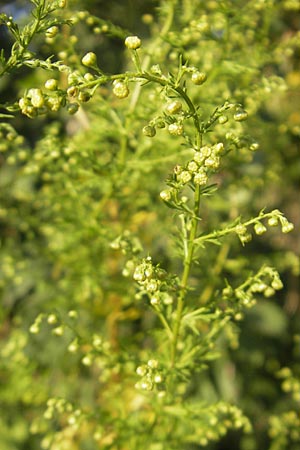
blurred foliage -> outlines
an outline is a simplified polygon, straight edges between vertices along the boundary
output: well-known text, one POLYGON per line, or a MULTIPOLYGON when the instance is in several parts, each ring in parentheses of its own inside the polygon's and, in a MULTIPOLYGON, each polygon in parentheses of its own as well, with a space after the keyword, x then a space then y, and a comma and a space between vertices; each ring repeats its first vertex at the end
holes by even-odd
MULTIPOLYGON (((4 50, 1 66, 0 183, 0 340, 0 445, 3 450, 48 448, 52 450, 95 449, 134 450, 146 447, 152 450, 190 449, 299 450, 300 343, 299 338, 299 242, 300 131, 299 2, 294 0, 205 1, 199 0, 123 1, 71 1, 67 2, 15 1, 1 6, 0 42, 4 50), (282 234, 274 227, 262 236, 253 234, 253 239, 243 247, 235 236, 225 236, 221 246, 206 244, 191 271, 189 284, 191 306, 195 309, 212 305, 211 317, 189 318, 189 323, 205 336, 215 329, 215 349, 195 362, 195 371, 174 374, 167 366, 166 333, 146 298, 137 299, 137 287, 132 279, 130 258, 110 246, 117 241, 135 256, 149 257, 169 274, 179 274, 183 266, 178 240, 180 221, 158 198, 169 172, 192 155, 182 139, 157 127, 153 140, 142 133, 143 128, 165 113, 166 97, 162 87, 149 83, 141 88, 133 79, 129 81, 130 97, 121 99, 112 94, 113 86, 109 78, 93 92, 84 76, 87 72, 100 77, 101 73, 81 63, 88 51, 96 54, 99 68, 106 74, 125 74, 134 70, 129 51, 123 47, 127 35, 138 35, 143 42, 139 51, 144 71, 155 65, 162 74, 177 73, 181 62, 208 75, 203 88, 187 81, 188 91, 204 122, 218 106, 228 101, 242 105, 248 113, 248 120, 242 124, 231 119, 218 123, 203 137, 210 146, 223 141, 230 152, 222 161, 222 170, 213 176, 219 191, 202 199, 201 225, 206 233, 222 228, 240 216, 247 221, 265 207, 269 211, 279 208, 294 224, 294 232, 282 234), (225 284, 238 288, 264 265, 277 268, 285 287, 269 299, 257 293, 257 304, 251 309, 244 308, 238 320, 219 323, 215 307, 228 308, 221 294, 225 284), (29 23, 36 4, 56 4, 44 29, 32 37, 24 51, 18 47, 18 59, 7 64, 14 51, 15 38, 7 24, 10 14, 21 29, 29 23), (60 95, 59 107, 36 107, 37 117, 28 115, 20 102, 33 87, 51 98, 60 95), (154 392, 135 388, 141 377, 136 368, 154 378, 164 380, 154 392), (44 86, 48 79, 57 79, 58 90, 46 92, 44 86), (73 116, 70 106, 78 101, 80 108, 73 116), (57 26, 59 32, 50 34, 44 30, 57 26)), ((182 344, 192 350, 192 338, 182 344)), ((190 134, 193 126, 187 122, 185 130, 190 134)), ((166 315, 172 309, 165 301, 166 315)))

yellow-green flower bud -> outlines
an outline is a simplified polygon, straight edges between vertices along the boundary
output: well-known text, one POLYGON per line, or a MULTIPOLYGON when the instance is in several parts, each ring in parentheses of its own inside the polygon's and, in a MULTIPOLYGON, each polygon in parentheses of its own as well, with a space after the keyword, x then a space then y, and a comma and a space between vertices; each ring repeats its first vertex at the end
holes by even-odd
POLYGON ((57 89, 58 83, 56 79, 48 79, 45 83, 45 88, 49 90, 54 91, 57 89))
POLYGON ((191 78, 193 83, 196 85, 202 85, 207 79, 207 75, 204 73, 198 71, 193 73, 191 78))
POLYGON ((206 173, 204 172, 199 172, 194 175, 194 180, 193 180, 196 185, 200 185, 201 186, 206 184, 208 180, 208 177, 206 173))
POLYGON ((257 222, 254 226, 254 230, 257 235, 261 235, 267 231, 266 227, 260 222, 257 222))
POLYGON ((54 26, 50 27, 50 28, 46 30, 45 34, 47 38, 53 38, 57 35, 59 30, 57 26, 54 26))
POLYGON ((125 45, 128 49, 132 50, 136 50, 136 49, 140 48, 141 44, 141 41, 139 37, 137 36, 128 36, 125 40, 125 45))
POLYGON ((115 96, 121 99, 128 97, 129 93, 129 89, 126 83, 122 82, 124 81, 115 80, 113 83, 113 92, 115 96))
POLYGON ((183 134, 183 125, 178 123, 173 123, 168 126, 168 130, 171 135, 179 136, 183 134))
POLYGON ((160 192, 160 198, 165 201, 170 201, 172 196, 171 194, 171 190, 164 190, 160 192))
POLYGON ((237 109, 233 117, 235 121, 243 121, 247 119, 248 118, 248 114, 245 110, 241 109, 237 109))
POLYGON ((182 105, 180 101, 175 100, 167 105, 165 109, 167 113, 171 115, 176 114, 180 112, 182 108, 182 105))
POLYGON ((154 137, 156 133, 156 131, 154 127, 150 125, 148 125, 144 127, 143 130, 142 129, 144 135, 148 137, 154 137))
POLYGON ((225 115, 221 115, 218 120, 220 124, 224 124, 228 121, 228 117, 225 115))
POLYGON ((42 91, 39 89, 30 89, 28 93, 28 97, 30 98, 32 106, 36 107, 34 108, 39 108, 43 106, 44 104, 44 97, 42 91))
POLYGON ((78 110, 79 108, 79 104, 77 103, 69 103, 67 107, 67 110, 70 115, 71 115, 75 114, 78 110))
POLYGON ((87 67, 95 67, 97 64, 97 57, 95 53, 93 52, 88 52, 87 55, 86 53, 82 59, 82 64, 87 67))

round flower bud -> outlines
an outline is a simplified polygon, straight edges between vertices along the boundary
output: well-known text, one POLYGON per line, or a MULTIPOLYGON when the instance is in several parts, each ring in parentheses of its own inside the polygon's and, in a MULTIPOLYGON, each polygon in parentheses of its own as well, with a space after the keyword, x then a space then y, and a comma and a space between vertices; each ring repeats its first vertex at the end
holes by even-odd
POLYGON ((206 173, 204 172, 199 172, 194 175, 194 180, 193 180, 196 185, 205 185, 207 183, 208 179, 208 177, 206 173))
POLYGON ((68 347, 68 351, 71 353, 75 353, 78 349, 78 342, 76 339, 70 343, 68 347))
POLYGON ((39 108, 43 106, 44 104, 44 99, 42 91, 39 89, 30 89, 28 93, 28 97, 31 99, 31 103, 35 108, 39 108))
POLYGON ((244 235, 246 235, 247 231, 247 230, 246 226, 245 226, 241 224, 240 224, 235 227, 235 231, 239 236, 244 235))
POLYGON ((183 134, 183 128, 182 124, 177 123, 173 123, 168 126, 168 130, 171 135, 174 135, 179 136, 183 134))
POLYGON ((247 119, 248 118, 248 114, 245 110, 241 109, 237 109, 233 117, 235 121, 243 121, 247 119))
POLYGON ((62 336, 64 333, 64 328, 63 326, 59 326, 55 328, 52 331, 53 334, 57 336, 62 336))
POLYGON ((157 290, 158 288, 158 284, 156 280, 149 280, 151 281, 147 282, 146 288, 148 292, 153 292, 157 290))
POLYGON ((54 314, 50 314, 47 319, 47 321, 49 324, 53 324, 57 323, 57 316, 54 314))
POLYGON ((129 90, 127 84, 126 85, 123 81, 115 80, 113 83, 113 92, 115 96, 121 99, 127 98, 129 94, 129 90))
POLYGON ((39 329, 38 325, 34 323, 34 324, 30 326, 29 331, 30 333, 35 334, 39 333, 39 329))
POLYGON ((82 59, 82 64, 87 67, 92 67, 97 65, 97 58, 95 53, 93 52, 88 52, 87 55, 86 53, 82 59))
POLYGON ((136 49, 140 48, 141 44, 141 41, 139 37, 137 36, 128 36, 125 40, 125 45, 128 49, 132 50, 136 50, 136 49))
POLYGON ((71 115, 75 114, 78 110, 79 108, 79 104, 77 103, 69 103, 67 107, 67 110, 70 115, 71 115))
POLYGON ((152 297, 150 300, 151 305, 154 306, 159 305, 160 303, 160 301, 158 297, 152 297))
POLYGON ((46 37, 48 38, 52 38, 56 36, 59 30, 57 26, 53 26, 49 28, 48 28, 45 33, 46 37))
POLYGON ((158 361, 153 359, 150 359, 147 363, 148 367, 150 367, 152 369, 156 369, 158 366, 158 361))
POLYGON ((257 235, 261 235, 265 233, 267 230, 265 226, 260 222, 259 222, 254 225, 254 230, 257 235))
POLYGON ((255 142, 250 145, 250 149, 251 151, 255 151, 258 150, 259 146, 260 145, 256 142, 255 142))
POLYGON ((144 390, 151 391, 153 388, 153 382, 152 384, 151 380, 143 380, 140 384, 140 388, 144 390))
POLYGON ((192 178, 192 177, 191 173, 188 171, 185 170, 183 171, 178 175, 177 179, 184 184, 187 184, 192 178))
POLYGON ((163 378, 161 374, 156 374, 154 377, 154 382, 158 384, 162 382, 163 380, 163 378))
POLYGON ((142 377, 146 375, 148 371, 148 370, 147 366, 143 365, 144 366, 138 366, 136 370, 137 375, 141 376, 142 377))
POLYGON ((90 100, 91 96, 88 92, 81 91, 78 96, 78 99, 79 101, 84 103, 90 100))
POLYGON ((142 131, 145 136, 150 137, 154 137, 156 135, 156 131, 154 127, 150 125, 146 125, 148 126, 143 127, 143 130, 142 131))
POLYGON ((207 75, 205 73, 197 71, 193 73, 191 78, 192 82, 196 85, 202 85, 207 79, 207 75))
POLYGON ((86 72, 88 73, 85 73, 84 78, 87 82, 90 82, 94 80, 95 79, 93 74, 90 73, 90 72, 86 72))
POLYGON ((167 113, 171 115, 176 114, 180 112, 182 108, 182 106, 181 102, 176 100, 168 104, 165 109, 167 113))
POLYGON ((271 287, 267 287, 264 291, 264 296, 268 298, 269 297, 273 296, 275 294, 275 290, 271 287))
POLYGON ((285 224, 282 227, 282 232, 284 233, 288 233, 294 229, 294 225, 291 223, 289 222, 285 224))
POLYGON ((197 172, 198 168, 198 164, 194 161, 190 161, 188 164, 187 169, 188 167, 189 172, 193 172, 191 173, 197 172))
POLYGON ((274 227, 278 225, 278 218, 276 217, 270 217, 268 220, 268 225, 272 227, 274 227))
POLYGON ((228 121, 228 117, 225 115, 221 115, 218 120, 220 124, 224 124, 228 121))
POLYGON ((56 79, 48 79, 45 83, 45 88, 49 90, 54 91, 57 89, 58 83, 56 79))
POLYGON ((281 280, 279 279, 281 278, 274 278, 274 279, 271 284, 271 287, 275 290, 279 290, 283 288, 283 284, 281 280))
POLYGON ((71 97, 75 97, 77 96, 79 91, 78 87, 73 85, 74 86, 70 86, 67 90, 67 95, 71 97))
POLYGON ((92 358, 92 356, 88 354, 89 355, 84 356, 81 361, 82 361, 82 364, 86 366, 91 366, 93 361, 92 358))
POLYGON ((165 201, 170 201, 171 199, 171 191, 169 190, 164 190, 160 192, 160 198, 165 201))

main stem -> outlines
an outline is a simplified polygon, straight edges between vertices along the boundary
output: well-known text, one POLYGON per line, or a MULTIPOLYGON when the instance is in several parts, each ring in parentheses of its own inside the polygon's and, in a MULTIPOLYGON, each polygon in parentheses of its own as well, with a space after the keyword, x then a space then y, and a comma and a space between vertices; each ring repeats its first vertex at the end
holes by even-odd
POLYGON ((176 362, 177 350, 178 341, 179 337, 181 321, 183 312, 184 302, 187 290, 189 277, 192 265, 193 256, 195 247, 194 242, 197 234, 197 230, 199 219, 200 200, 201 194, 200 187, 201 186, 197 185, 195 190, 194 197, 194 214, 191 220, 191 227, 188 239, 188 250, 184 262, 184 266, 181 281, 180 288, 180 292, 178 298, 176 314, 176 319, 173 332, 172 350, 171 357, 171 365, 173 368, 176 362))

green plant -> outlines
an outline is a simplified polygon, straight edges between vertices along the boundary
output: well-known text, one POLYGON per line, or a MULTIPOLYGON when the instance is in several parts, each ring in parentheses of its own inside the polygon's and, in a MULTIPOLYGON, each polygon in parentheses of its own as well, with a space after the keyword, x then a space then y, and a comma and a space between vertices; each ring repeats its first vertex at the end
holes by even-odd
MULTIPOLYGON (((2 104, 1 180, 2 276, 0 285, 3 297, 3 342, 1 374, 5 382, 0 397, 8 412, 1 423, 4 449, 18 448, 81 449, 194 449, 204 447, 217 449, 226 444, 225 435, 242 450, 260 449, 264 445, 276 450, 299 444, 297 401, 298 384, 288 367, 278 372, 289 379, 284 389, 294 393, 289 412, 282 409, 274 383, 265 381, 274 405, 266 420, 258 420, 268 409, 264 404, 256 411, 240 380, 247 379, 247 366, 234 375, 249 349, 249 369, 255 367, 255 354, 248 342, 239 348, 239 336, 254 310, 275 340, 285 335, 286 316, 267 300, 284 289, 279 272, 299 274, 299 261, 293 252, 286 253, 276 242, 279 226, 284 236, 295 228, 274 203, 271 193, 281 167, 266 151, 267 169, 259 150, 257 124, 264 130, 263 112, 273 93, 285 92, 285 81, 275 71, 268 76, 263 68, 276 63, 285 50, 299 48, 299 35, 275 43, 270 52, 265 50, 281 12, 299 8, 296 2, 247 2, 238 16, 235 2, 161 1, 156 18, 148 13, 143 16, 150 37, 143 39, 70 3, 33 0, 32 20, 22 27, 11 17, 1 13, 1 20, 14 38, 9 57, 2 51, 0 73, 4 80, 25 69, 18 95, 2 104), (122 69, 112 74, 102 68, 101 51, 85 46, 86 26, 97 36, 114 38, 126 49, 122 69), (31 136, 24 131, 33 121, 41 128, 30 146, 31 136), (244 50, 253 50, 251 63, 244 50), (258 23, 263 25, 257 37, 255 31, 258 23), (267 439, 268 419, 270 424, 270 443, 267 439), (12 434, 7 425, 16 423, 12 434), (16 391, 17 377, 23 380, 16 391), (251 26, 244 28, 250 14, 251 26), (292 430, 290 443, 285 437, 292 430)), ((274 342, 265 365, 272 377, 285 364, 276 353, 274 342)), ((288 363, 298 373, 293 357, 288 363)))

